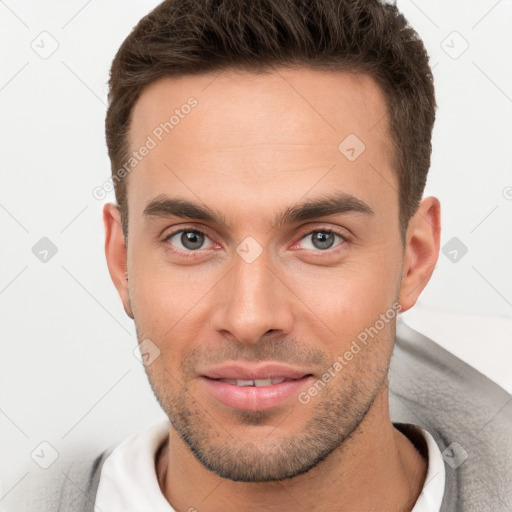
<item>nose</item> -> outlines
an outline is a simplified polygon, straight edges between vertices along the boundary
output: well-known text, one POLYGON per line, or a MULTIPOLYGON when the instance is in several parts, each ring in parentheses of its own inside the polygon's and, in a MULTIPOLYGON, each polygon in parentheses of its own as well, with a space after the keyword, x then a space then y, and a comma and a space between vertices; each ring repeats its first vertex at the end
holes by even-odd
POLYGON ((229 334, 239 341, 248 344, 256 344, 266 332, 273 331, 288 334, 292 331, 294 324, 293 308, 294 296, 292 291, 288 287, 285 280, 271 264, 264 251, 255 261, 248 263, 236 253, 234 257, 234 266, 221 282, 221 286, 217 293, 216 306, 211 319, 215 330, 225 335, 229 334))

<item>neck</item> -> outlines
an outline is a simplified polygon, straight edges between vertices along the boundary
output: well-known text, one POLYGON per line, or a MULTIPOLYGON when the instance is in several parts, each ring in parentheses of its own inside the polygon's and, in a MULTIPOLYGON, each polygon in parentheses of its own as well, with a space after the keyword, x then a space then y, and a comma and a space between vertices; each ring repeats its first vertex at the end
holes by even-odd
POLYGON ((336 450, 309 472, 293 478, 274 482, 254 483, 235 482, 219 477, 201 465, 171 426, 169 438, 160 452, 156 468, 162 492, 175 510, 184 511, 212 512, 220 510, 227 512, 242 510, 251 511, 265 511, 295 512, 299 509, 311 511, 335 510, 333 504, 339 503, 339 509, 348 512, 371 510, 411 512, 424 484, 428 464, 406 437, 393 426, 389 417, 388 389, 386 384, 382 389, 365 418, 354 432, 336 450))

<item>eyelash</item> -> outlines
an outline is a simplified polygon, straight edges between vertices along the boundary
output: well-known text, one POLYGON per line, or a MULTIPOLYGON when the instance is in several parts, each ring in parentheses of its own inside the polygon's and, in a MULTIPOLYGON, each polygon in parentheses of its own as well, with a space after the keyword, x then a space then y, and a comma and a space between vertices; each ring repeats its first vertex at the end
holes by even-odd
MULTIPOLYGON (((208 233, 199 229, 190 227, 190 228, 185 227, 167 234, 163 237, 163 242, 168 250, 170 250, 173 254, 177 254, 181 257, 186 258, 193 258, 198 257, 197 253, 201 254, 201 248, 194 251, 189 250, 187 251, 173 248, 169 241, 172 237, 179 233, 187 232, 191 232, 199 234, 209 238, 208 233)), ((310 252, 315 257, 322 257, 322 254, 326 253, 331 254, 336 251, 347 242, 349 241, 348 236, 338 231, 331 228, 323 228, 319 227, 305 232, 301 234, 299 240, 294 245, 298 243, 308 236, 318 232, 337 235, 342 241, 340 244, 333 248, 323 250, 318 250, 304 249, 310 252)))

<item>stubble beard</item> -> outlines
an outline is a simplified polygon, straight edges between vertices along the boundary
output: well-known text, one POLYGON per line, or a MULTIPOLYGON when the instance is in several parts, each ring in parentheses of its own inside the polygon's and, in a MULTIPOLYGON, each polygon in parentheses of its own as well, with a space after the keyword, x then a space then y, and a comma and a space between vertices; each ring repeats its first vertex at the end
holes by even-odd
MULTIPOLYGON (((172 392, 166 382, 146 369, 150 383, 157 400, 168 417, 172 426, 196 458, 204 467, 223 478, 239 482, 269 482, 293 478, 310 471, 337 449, 343 449, 343 445, 357 430, 367 415, 387 378, 387 368, 380 369, 377 373, 373 372, 371 386, 352 380, 347 387, 333 388, 334 380, 330 382, 331 390, 326 387, 322 390, 325 396, 317 396, 307 405, 296 403, 295 408, 314 407, 313 415, 302 428, 298 427, 296 432, 285 435, 280 433, 279 427, 265 438, 266 442, 256 444, 249 439, 239 439, 229 432, 229 425, 223 425, 207 412, 206 407, 195 400, 186 385, 179 387, 174 384, 172 392)), ((273 418, 278 414, 275 410, 257 411, 233 410, 232 415, 236 424, 254 427, 274 424, 273 418)), ((293 411, 285 418, 288 422, 293 415, 293 411)))

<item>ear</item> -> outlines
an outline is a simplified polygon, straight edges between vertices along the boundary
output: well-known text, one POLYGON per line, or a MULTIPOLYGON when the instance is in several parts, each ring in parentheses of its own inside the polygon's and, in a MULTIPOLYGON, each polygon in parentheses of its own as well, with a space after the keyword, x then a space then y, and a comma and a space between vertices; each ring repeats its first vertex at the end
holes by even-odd
POLYGON ((399 298, 399 302, 402 307, 400 312, 405 312, 415 304, 419 296, 431 278, 439 256, 441 224, 440 215, 440 201, 434 197, 427 197, 422 200, 415 215, 410 220, 406 237, 407 242, 402 270, 402 277, 399 298))
POLYGON ((107 264, 111 278, 121 298, 125 312, 130 318, 134 319, 130 304, 128 289, 127 264, 127 250, 122 229, 120 213, 117 205, 110 203, 106 203, 103 209, 103 218, 105 229, 105 249, 107 264))

